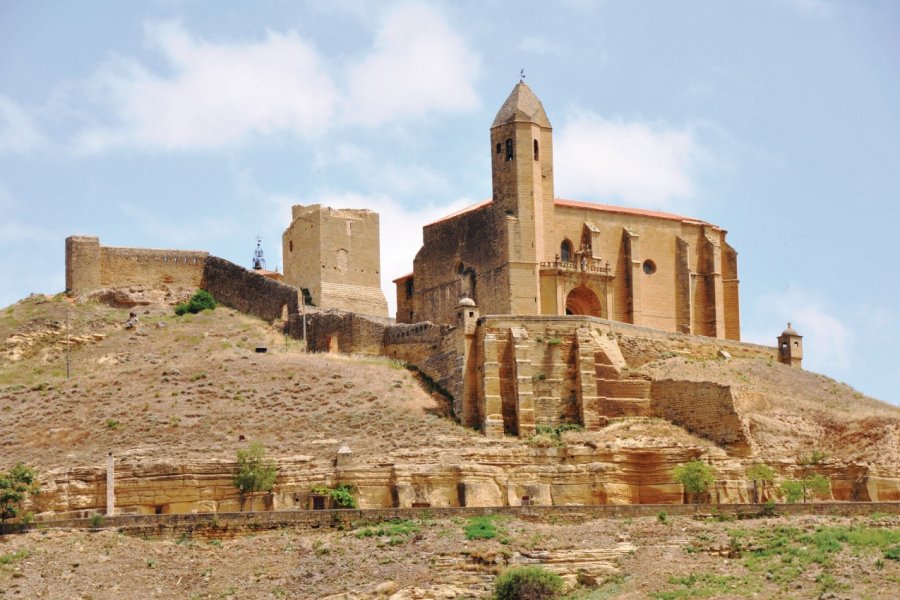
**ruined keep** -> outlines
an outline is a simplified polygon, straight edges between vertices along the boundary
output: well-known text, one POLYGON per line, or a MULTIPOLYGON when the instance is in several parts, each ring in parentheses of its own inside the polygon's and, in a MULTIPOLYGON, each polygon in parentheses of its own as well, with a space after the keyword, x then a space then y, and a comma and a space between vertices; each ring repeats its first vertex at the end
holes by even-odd
POLYGON ((415 257, 413 273, 396 279, 397 322, 453 323, 457 301, 462 295, 474 299, 483 314, 547 315, 588 315, 667 331, 740 340, 737 253, 725 240, 726 231, 702 220, 661 212, 558 199, 554 194, 552 127, 540 101, 526 84, 520 80, 498 112, 489 132, 494 197, 423 227, 423 245, 415 257))
POLYGON ((376 212, 362 209, 335 209, 316 204, 310 206, 296 205, 292 207, 292 220, 282 237, 285 283, 305 291, 306 298, 315 306, 378 316, 387 316, 388 310, 380 282, 379 216, 376 212))

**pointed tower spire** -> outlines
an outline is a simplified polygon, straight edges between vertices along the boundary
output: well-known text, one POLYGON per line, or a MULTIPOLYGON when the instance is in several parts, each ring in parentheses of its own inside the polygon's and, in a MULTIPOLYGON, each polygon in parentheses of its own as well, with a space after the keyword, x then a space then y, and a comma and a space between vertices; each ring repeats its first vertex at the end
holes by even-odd
POLYGON ((520 121, 534 123, 542 127, 550 128, 551 124, 540 101, 531 89, 524 81, 519 81, 513 89, 511 93, 498 112, 492 124, 492 128, 508 123, 520 121))

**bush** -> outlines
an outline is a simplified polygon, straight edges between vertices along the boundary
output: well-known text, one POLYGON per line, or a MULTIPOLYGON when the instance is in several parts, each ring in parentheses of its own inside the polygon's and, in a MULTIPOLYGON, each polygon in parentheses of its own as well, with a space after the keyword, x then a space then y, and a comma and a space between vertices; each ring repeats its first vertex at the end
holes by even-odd
POLYGON ((208 292, 204 290, 198 290, 190 299, 187 303, 182 303, 175 306, 175 315, 181 316, 187 313, 195 314, 205 310, 214 310, 217 304, 212 295, 208 292))
POLYGON ((325 486, 312 486, 311 492, 317 495, 326 496, 331 499, 333 506, 337 508, 345 508, 354 509, 359 507, 353 495, 351 486, 342 484, 333 488, 329 488, 325 486))
POLYGON ((529 566, 511 568, 505 571, 496 579, 494 599, 499 600, 547 600, 559 597, 563 588, 563 579, 558 575, 537 567, 529 566))
POLYGON ((467 540, 482 539, 491 539, 496 538, 499 532, 494 522, 494 517, 488 515, 483 516, 474 516, 470 518, 468 523, 464 528, 465 535, 467 540))
POLYGON ((699 494, 704 493, 708 490, 711 485, 715 483, 715 474, 712 467, 700 460, 697 460, 676 466, 673 472, 673 481, 677 483, 681 483, 687 493, 694 494, 697 501, 699 504, 699 494))
POLYGON ((41 493, 35 470, 22 463, 18 463, 8 471, 0 473, 0 520, 4 521, 19 515, 21 509, 29 495, 33 496, 41 493))

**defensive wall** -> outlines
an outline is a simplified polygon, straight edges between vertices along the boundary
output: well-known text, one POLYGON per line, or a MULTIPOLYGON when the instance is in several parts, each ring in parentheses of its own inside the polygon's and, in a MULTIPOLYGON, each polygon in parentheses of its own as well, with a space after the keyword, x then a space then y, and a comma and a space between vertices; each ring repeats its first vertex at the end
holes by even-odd
MULTIPOLYGON (((900 502, 818 502, 768 505, 762 504, 715 505, 715 515, 711 514, 709 505, 619 505, 585 506, 461 507, 388 509, 340 509, 162 515, 120 515, 105 517, 100 527, 114 529, 127 534, 160 537, 186 534, 190 537, 207 538, 220 538, 263 530, 290 528, 294 529, 351 528, 363 523, 384 522, 397 520, 466 518, 475 516, 502 515, 528 519, 628 519, 658 516, 661 510, 670 516, 705 518, 756 518, 762 516, 795 516, 804 515, 862 517, 877 514, 900 515, 900 502)), ((30 524, 6 524, 0 533, 20 533, 39 528, 99 529, 90 517, 48 520, 30 524)))
POLYGON ((219 303, 271 322, 280 319, 286 322, 291 315, 297 315, 300 307, 299 289, 271 279, 226 260, 201 251, 110 247, 100 245, 99 238, 88 236, 70 236, 65 241, 66 265, 66 289, 76 294, 103 288, 114 288, 135 286, 152 288, 167 287, 201 288, 210 292, 219 303))
POLYGON ((203 287, 204 268, 209 253, 200 251, 129 248, 101 246, 97 237, 83 236, 69 236, 65 242, 66 264, 66 289, 74 294, 105 287, 118 287, 139 286, 158 287, 162 286, 203 287))
POLYGON ((216 301, 235 309, 271 322, 280 319, 286 322, 291 315, 296 315, 300 307, 300 294, 297 288, 271 279, 221 258, 211 256, 206 260, 203 272, 203 288, 212 294, 216 301))

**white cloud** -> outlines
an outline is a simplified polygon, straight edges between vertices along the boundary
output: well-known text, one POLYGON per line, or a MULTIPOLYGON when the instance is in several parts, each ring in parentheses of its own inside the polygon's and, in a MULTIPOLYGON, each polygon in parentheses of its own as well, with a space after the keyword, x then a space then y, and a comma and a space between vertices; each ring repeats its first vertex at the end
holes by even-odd
POLYGON ((851 365, 855 342, 854 329, 847 324, 848 319, 834 313, 831 309, 816 292, 794 288, 782 293, 771 293, 763 296, 760 303, 774 329, 764 333, 747 331, 743 337, 747 341, 751 341, 771 346, 775 344, 775 340, 788 322, 804 337, 804 368, 820 372, 846 371, 851 365))
POLYGON ((452 30, 442 15, 432 7, 418 3, 400 5, 385 13, 377 32, 372 53, 348 68, 348 94, 343 117, 350 122, 376 126, 395 119, 419 118, 430 112, 449 112, 469 110, 477 107, 479 102, 474 85, 480 76, 481 66, 479 59, 468 47, 464 39, 452 30))
POLYGON ((7 96, 0 95, 0 155, 7 154, 24 154, 36 149, 44 143, 44 138, 33 120, 19 104, 7 96))
POLYGON ((170 73, 153 72, 133 59, 118 59, 104 65, 89 84, 93 96, 108 104, 116 116, 118 122, 83 132, 79 146, 85 151, 98 151, 110 146, 126 144, 151 149, 178 149, 212 147, 238 142, 250 135, 285 131, 301 137, 309 137, 321 132, 330 120, 336 99, 334 86, 317 51, 293 31, 285 34, 269 32, 263 41, 244 43, 212 43, 193 36, 175 21, 146 25, 147 42, 162 53, 170 73))
POLYGON ((146 45, 159 53, 163 67, 150 66, 132 57, 117 57, 106 62, 82 87, 90 102, 111 115, 80 132, 75 146, 83 152, 96 152, 121 145, 151 150, 207 149, 240 143, 253 136, 286 133, 302 139, 315 139, 336 126, 358 125, 371 127, 423 117, 429 113, 461 111, 478 107, 478 98, 474 85, 480 74, 480 60, 435 8, 421 3, 404 3, 386 10, 375 29, 372 45, 344 67, 335 67, 308 41, 293 31, 283 33, 270 31, 258 41, 209 41, 198 37, 173 20, 145 25, 146 45))
POLYGON ((697 165, 706 155, 691 129, 680 129, 654 124, 606 119, 590 112, 582 112, 569 119, 556 135, 554 151, 558 194, 562 197, 588 197, 656 208, 668 207, 674 200, 692 197, 695 190, 694 176, 697 165))

